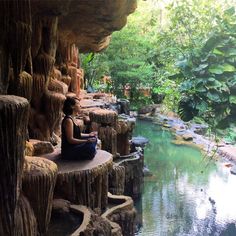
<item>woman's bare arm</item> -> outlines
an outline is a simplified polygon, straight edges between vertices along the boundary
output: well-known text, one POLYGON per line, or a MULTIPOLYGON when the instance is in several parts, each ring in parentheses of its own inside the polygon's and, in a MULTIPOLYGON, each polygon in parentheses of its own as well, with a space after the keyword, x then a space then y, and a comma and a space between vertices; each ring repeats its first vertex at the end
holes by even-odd
POLYGON ((66 119, 64 122, 65 133, 67 140, 70 144, 80 144, 88 142, 86 141, 88 140, 78 139, 74 138, 73 135, 73 123, 71 119, 66 119))

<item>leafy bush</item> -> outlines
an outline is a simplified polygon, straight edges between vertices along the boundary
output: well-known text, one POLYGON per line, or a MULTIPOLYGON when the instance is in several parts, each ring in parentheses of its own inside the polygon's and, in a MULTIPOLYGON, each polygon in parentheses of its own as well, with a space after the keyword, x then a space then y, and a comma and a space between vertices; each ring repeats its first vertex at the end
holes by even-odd
POLYGON ((216 19, 217 23, 213 30, 211 35, 205 43, 200 49, 193 52, 178 62, 178 66, 181 70, 184 81, 180 86, 180 91, 183 95, 179 104, 179 112, 183 119, 188 120, 197 115, 202 117, 209 122, 213 122, 214 125, 219 125, 223 122, 223 123, 231 121, 236 107, 236 93, 235 89, 236 81, 236 51, 235 47, 236 43, 236 17, 234 8, 230 8, 224 12, 222 17, 218 16, 216 19))

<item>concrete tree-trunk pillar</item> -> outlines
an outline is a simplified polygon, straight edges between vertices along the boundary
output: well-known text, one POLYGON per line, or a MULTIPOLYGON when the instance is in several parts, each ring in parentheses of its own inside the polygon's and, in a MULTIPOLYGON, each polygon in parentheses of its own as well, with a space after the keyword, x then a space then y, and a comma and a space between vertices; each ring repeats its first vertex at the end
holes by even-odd
POLYGON ((24 160, 24 150, 26 138, 28 118, 29 112, 29 104, 26 99, 21 97, 13 96, 2 95, 0 98, 0 145, 1 143, 0 152, 0 167, 1 165, 0 177, 0 235, 16 235, 16 209, 18 202, 21 185, 22 172, 24 160))
POLYGON ((117 124, 117 114, 115 111, 103 109, 95 109, 89 113, 89 115, 91 122, 95 122, 95 123, 99 124, 98 132, 98 136, 99 138, 102 142, 102 150, 105 150, 111 153, 115 157, 117 153, 117 130, 116 132, 117 124))
POLYGON ((38 224, 38 230, 41 235, 44 235, 46 232, 50 221, 52 205, 53 201, 53 194, 56 181, 57 173, 57 165, 53 162, 49 160, 43 158, 37 157, 30 157, 26 156, 25 161, 23 179, 22 187, 24 192, 30 203, 34 211, 38 224))

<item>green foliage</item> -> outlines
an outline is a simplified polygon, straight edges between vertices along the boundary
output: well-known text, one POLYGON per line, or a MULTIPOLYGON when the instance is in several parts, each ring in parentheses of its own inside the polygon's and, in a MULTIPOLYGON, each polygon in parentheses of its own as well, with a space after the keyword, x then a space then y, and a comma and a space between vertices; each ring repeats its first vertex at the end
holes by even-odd
POLYGON ((85 77, 86 87, 90 86, 95 88, 95 89, 99 88, 100 84, 100 80, 103 75, 105 75, 109 74, 109 69, 108 60, 106 56, 92 53, 88 53, 90 54, 82 54, 81 57, 82 64, 81 67, 84 68, 85 72, 85 77))
POLYGON ((148 31, 148 22, 150 21, 149 17, 145 18, 148 14, 146 11, 145 17, 139 10, 129 19, 127 26, 122 31, 113 33, 111 42, 108 49, 99 54, 95 55, 94 59, 87 69, 87 73, 86 76, 95 78, 91 82, 95 85, 100 75, 105 74, 111 76, 112 82, 112 92, 119 97, 124 97, 124 88, 127 83, 131 88, 131 94, 130 99, 132 104, 137 107, 151 102, 150 97, 146 99, 139 89, 152 87, 153 83, 154 71, 153 61, 149 60, 149 53, 154 45, 150 43, 150 39, 148 31), (139 23, 143 22, 143 24, 139 23))
POLYGON ((180 95, 179 91, 178 90, 178 84, 177 82, 172 80, 167 78, 168 79, 163 80, 159 79, 159 81, 157 78, 156 83, 157 85, 152 89, 152 93, 165 96, 165 98, 163 102, 166 107, 171 110, 174 110, 175 112, 175 107, 177 107, 179 101, 180 95))
POLYGON ((128 18, 128 24, 119 32, 113 33, 110 47, 99 54, 84 56, 85 74, 88 83, 98 88, 101 86, 99 81, 102 75, 110 75, 112 80, 111 89, 118 97, 124 96, 124 88, 128 83, 131 88, 131 105, 136 108, 152 102, 150 97, 146 97, 140 92, 140 88, 152 88, 152 94, 160 94, 165 96, 164 103, 170 109, 174 110, 178 109, 180 114, 185 121, 197 116, 212 124, 222 126, 230 124, 235 120, 236 111, 236 22, 234 8, 225 9, 230 3, 232 6, 234 0, 229 1, 225 0, 176 0, 162 1, 150 0, 148 1, 138 1, 138 10, 128 18))
POLYGON ((231 85, 235 84, 236 72, 236 56, 235 52, 236 38, 236 16, 232 7, 228 10, 226 10, 222 16, 216 16, 217 24, 213 29, 210 36, 202 47, 179 62, 178 65, 182 73, 184 81, 181 83, 180 92, 185 95, 182 99, 179 105, 179 110, 180 114, 183 118, 188 120, 193 118, 193 116, 197 115, 202 117, 209 122, 213 123, 215 125, 219 124, 222 120, 226 121, 232 114, 232 112, 235 108, 236 98, 232 89, 231 85))

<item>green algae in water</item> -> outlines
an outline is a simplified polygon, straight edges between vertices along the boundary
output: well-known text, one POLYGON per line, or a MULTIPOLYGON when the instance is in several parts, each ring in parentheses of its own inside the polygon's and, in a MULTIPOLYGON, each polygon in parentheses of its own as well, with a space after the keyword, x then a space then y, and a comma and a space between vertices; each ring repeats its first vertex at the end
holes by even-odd
POLYGON ((224 163, 216 163, 203 157, 199 150, 188 146, 178 146, 171 143, 173 136, 169 131, 163 130, 157 125, 144 121, 138 121, 136 126, 135 135, 140 135, 148 138, 150 142, 145 149, 144 161, 154 176, 145 177, 144 191, 141 200, 135 203, 140 215, 140 223, 138 231, 136 235, 151 236, 183 236, 187 235, 192 236, 205 236, 209 235, 236 236, 236 206, 235 202, 236 198, 236 176, 230 174, 229 168, 225 167, 224 163))

